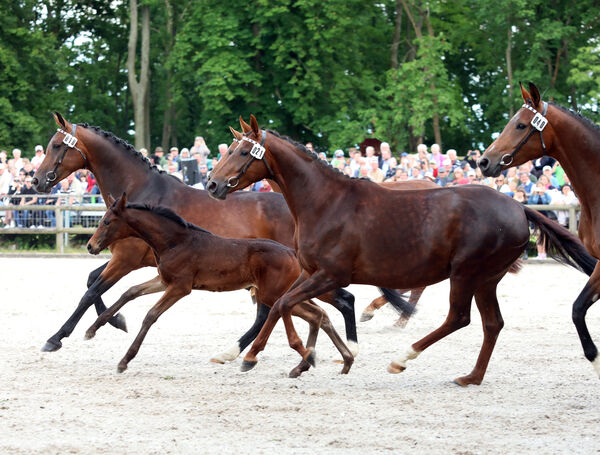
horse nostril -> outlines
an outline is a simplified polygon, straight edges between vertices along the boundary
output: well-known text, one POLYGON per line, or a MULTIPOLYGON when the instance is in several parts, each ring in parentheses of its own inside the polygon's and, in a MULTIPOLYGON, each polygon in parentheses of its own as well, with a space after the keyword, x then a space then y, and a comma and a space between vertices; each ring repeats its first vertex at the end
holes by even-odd
POLYGON ((88 252, 92 252, 92 245, 88 243, 87 246, 87 248, 88 252))
POLYGON ((207 188, 206 188, 208 192, 213 193, 216 191, 218 186, 216 182, 212 181, 211 181, 207 183, 207 188))
POLYGON ((33 177, 32 179, 32 183, 35 187, 39 182, 39 181, 37 177, 33 177))
POLYGON ((488 158, 487 157, 483 157, 479 159, 478 164, 481 170, 486 170, 489 166, 490 163, 488 158))

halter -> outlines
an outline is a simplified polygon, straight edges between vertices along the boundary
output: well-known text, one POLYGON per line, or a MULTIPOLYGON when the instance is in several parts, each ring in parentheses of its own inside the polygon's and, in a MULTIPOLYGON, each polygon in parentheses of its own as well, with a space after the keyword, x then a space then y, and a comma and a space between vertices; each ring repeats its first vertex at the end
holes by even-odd
POLYGON ((56 171, 61 164, 69 149, 72 148, 78 151, 84 160, 84 168, 88 167, 87 166, 87 160, 81 149, 76 146, 78 139, 75 137, 77 125, 73 124, 72 134, 70 134, 59 128, 57 131, 65 135, 62 142, 67 146, 64 151, 62 155, 57 162, 53 170, 46 173, 46 182, 50 183, 54 182, 57 178, 56 171))
POLYGON ((548 106, 547 102, 543 102, 543 111, 540 113, 526 102, 522 107, 527 109, 535 114, 530 123, 532 127, 529 132, 519 144, 512 153, 503 155, 499 164, 505 166, 510 166, 512 163, 516 154, 527 142, 535 132, 539 132, 543 152, 546 156, 546 148, 542 131, 549 122, 545 116, 547 112, 548 106), (509 159, 506 162, 505 159, 509 159))
POLYGON ((261 142, 259 143, 245 136, 240 140, 235 139, 233 140, 239 144, 234 151, 235 152, 242 142, 248 142, 253 145, 249 153, 250 157, 249 161, 245 164, 237 176, 228 178, 227 187, 233 188, 238 186, 240 177, 245 174, 251 164, 256 160, 262 160, 266 167, 271 177, 274 177, 274 173, 266 160, 264 159, 265 149, 264 145, 266 138, 266 131, 263 129, 262 134, 261 142))

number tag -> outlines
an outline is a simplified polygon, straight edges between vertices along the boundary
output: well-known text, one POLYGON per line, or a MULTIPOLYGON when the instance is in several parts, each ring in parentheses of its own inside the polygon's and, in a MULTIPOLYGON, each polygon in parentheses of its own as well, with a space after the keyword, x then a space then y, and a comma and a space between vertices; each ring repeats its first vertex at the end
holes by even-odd
POLYGON ((531 121, 531 125, 536 129, 541 132, 545 127, 547 125, 548 121, 543 115, 538 112, 533 118, 531 121))
POLYGON ((73 148, 76 144, 78 140, 77 138, 68 133, 65 133, 65 138, 64 136, 63 143, 65 144, 69 147, 73 148))
POLYGON ((252 148, 250 152, 250 155, 257 159, 262 159, 264 155, 265 151, 264 147, 260 145, 255 143, 252 148))

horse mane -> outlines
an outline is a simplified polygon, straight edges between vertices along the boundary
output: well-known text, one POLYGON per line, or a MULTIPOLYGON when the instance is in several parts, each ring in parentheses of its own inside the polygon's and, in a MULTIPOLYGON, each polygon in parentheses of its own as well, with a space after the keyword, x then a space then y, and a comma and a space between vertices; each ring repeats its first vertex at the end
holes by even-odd
MULTIPOLYGON (((87 129, 94 131, 97 135, 102 136, 117 146, 121 150, 126 151, 136 158, 140 159, 143 163, 147 165, 150 170, 157 173, 170 175, 165 171, 158 168, 150 162, 150 160, 139 152, 135 147, 126 141, 118 137, 113 133, 105 131, 99 127, 90 125, 88 123, 78 124, 87 129)), ((179 181, 175 176, 174 178, 179 181)))
POLYGON ((334 172, 344 178, 351 180, 371 180, 364 177, 352 177, 345 174, 338 169, 330 165, 323 160, 319 158, 317 154, 313 152, 306 148, 306 146, 294 140, 287 136, 282 135, 274 130, 265 130, 269 133, 289 143, 301 151, 310 160, 317 163, 317 165, 327 169, 334 172))
POLYGON ((554 103, 549 101, 548 105, 549 104, 555 107, 574 118, 575 120, 579 120, 582 123, 587 127, 595 132, 595 133, 600 134, 600 126, 588 118, 583 115, 579 112, 573 111, 573 110, 554 103))
POLYGON ((147 211, 157 215, 168 219, 187 229, 190 229, 213 235, 211 232, 194 224, 188 222, 181 217, 170 209, 164 206, 153 206, 149 204, 128 203, 125 207, 140 210, 147 211))

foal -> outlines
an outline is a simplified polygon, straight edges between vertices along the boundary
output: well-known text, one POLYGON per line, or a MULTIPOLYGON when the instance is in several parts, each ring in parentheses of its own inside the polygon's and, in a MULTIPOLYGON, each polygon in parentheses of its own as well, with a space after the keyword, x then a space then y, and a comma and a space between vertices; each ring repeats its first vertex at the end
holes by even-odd
MULTIPOLYGON (((128 205, 125 192, 118 200, 114 201, 102 219, 97 230, 88 243, 88 250, 93 254, 97 254, 116 240, 132 236, 139 237, 149 244, 156 258, 159 273, 165 293, 146 315, 139 333, 118 366, 119 373, 125 371, 129 362, 135 357, 151 325, 171 306, 194 289, 219 292, 236 290, 254 286, 257 290, 257 301, 270 307, 294 282, 300 274, 300 267, 293 250, 273 241, 264 239, 228 239, 217 236, 184 220, 168 208, 133 204, 128 205)), ((295 314, 310 323, 310 329, 306 349, 301 344, 291 345, 302 357, 303 361, 289 375, 293 377, 300 375, 310 364, 314 365, 314 348, 319 326, 328 334, 344 359, 343 373, 347 373, 353 362, 353 356, 333 327, 326 313, 313 302, 302 302, 295 314)), ((118 302, 102 313, 86 333, 86 339, 92 338, 99 327, 105 324, 123 305, 118 302)))

